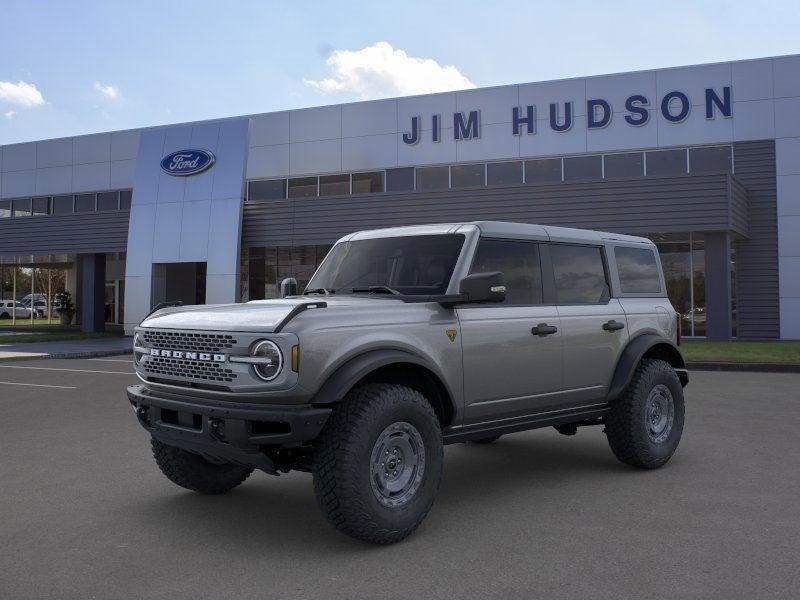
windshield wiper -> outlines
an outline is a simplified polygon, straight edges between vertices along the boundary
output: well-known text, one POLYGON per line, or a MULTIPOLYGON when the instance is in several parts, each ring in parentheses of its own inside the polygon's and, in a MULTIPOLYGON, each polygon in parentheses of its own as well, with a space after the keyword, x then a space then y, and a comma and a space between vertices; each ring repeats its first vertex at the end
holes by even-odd
POLYGON ((313 288, 304 290, 304 295, 312 294, 316 294, 331 295, 335 293, 336 290, 319 287, 321 288, 313 288))
POLYGON ((357 287, 351 288, 351 293, 381 293, 385 294, 402 295, 399 291, 387 286, 381 285, 373 285, 375 286, 357 287))

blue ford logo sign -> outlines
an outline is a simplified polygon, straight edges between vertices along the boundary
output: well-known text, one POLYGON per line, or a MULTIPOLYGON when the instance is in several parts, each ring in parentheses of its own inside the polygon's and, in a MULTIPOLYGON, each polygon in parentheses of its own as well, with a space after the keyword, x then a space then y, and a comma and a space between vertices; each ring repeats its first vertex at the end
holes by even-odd
POLYGON ((200 173, 210 168, 215 163, 215 157, 210 151, 195 149, 188 149, 174 152, 169 154, 162 159, 161 163, 161 167, 164 172, 173 176, 188 176, 200 173))

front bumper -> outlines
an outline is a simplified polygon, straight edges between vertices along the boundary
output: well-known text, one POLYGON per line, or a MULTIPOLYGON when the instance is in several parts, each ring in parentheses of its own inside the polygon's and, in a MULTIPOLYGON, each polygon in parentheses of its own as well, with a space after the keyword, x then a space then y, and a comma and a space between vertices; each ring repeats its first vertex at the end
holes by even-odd
POLYGON ((277 471, 265 451, 271 447, 296 447, 317 437, 328 419, 331 409, 302 405, 287 406, 277 405, 258 405, 222 402, 200 401, 196 398, 152 389, 146 385, 140 384, 127 387, 127 396, 134 408, 138 421, 155 438, 166 444, 194 452, 215 461, 231 462, 255 467, 270 473, 277 471))

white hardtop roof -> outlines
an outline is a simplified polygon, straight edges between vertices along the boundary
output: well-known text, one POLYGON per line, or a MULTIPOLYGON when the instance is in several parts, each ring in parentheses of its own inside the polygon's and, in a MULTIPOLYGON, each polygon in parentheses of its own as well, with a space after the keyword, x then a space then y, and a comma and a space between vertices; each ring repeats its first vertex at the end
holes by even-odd
POLYGON ((609 241, 653 245, 652 241, 646 238, 622 234, 575 228, 497 221, 475 221, 471 222, 419 225, 360 231, 343 237, 340 241, 402 236, 447 234, 461 231, 479 229, 482 235, 489 237, 498 237, 521 238, 559 242, 602 243, 609 241))

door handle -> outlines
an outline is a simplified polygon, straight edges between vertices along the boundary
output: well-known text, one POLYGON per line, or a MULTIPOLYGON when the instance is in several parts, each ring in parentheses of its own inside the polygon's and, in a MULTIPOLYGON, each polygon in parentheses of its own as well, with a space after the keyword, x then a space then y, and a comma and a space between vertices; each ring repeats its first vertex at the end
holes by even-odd
POLYGON ((557 333, 557 327, 549 325, 545 323, 541 323, 531 329, 531 333, 541 337, 557 333))
POLYGON ((602 329, 606 331, 615 331, 623 329, 625 327, 624 323, 618 322, 612 319, 606 322, 602 325, 602 329))

